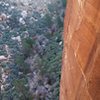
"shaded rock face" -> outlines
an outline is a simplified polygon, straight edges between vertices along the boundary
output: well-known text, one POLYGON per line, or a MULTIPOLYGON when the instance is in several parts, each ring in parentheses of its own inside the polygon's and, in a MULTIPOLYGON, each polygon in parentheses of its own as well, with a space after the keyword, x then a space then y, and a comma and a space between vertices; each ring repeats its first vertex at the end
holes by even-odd
POLYGON ((67 10, 65 19, 64 34, 64 42, 63 59, 62 74, 61 78, 60 95, 60 100, 100 100, 100 0, 68 0, 67 10))

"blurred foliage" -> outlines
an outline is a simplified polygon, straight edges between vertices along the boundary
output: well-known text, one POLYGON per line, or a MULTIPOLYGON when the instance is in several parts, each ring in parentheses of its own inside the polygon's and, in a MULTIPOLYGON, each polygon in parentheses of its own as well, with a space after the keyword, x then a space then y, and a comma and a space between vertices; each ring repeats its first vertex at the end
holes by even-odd
POLYGON ((64 7, 65 9, 66 5, 67 0, 62 0, 63 7, 64 7))
POLYGON ((45 26, 48 26, 48 28, 52 28, 51 27, 53 23, 52 21, 52 17, 48 12, 44 17, 45 22, 44 23, 45 26))
POLYGON ((26 62, 25 64, 25 59, 24 55, 17 55, 15 61, 15 62, 18 66, 19 71, 25 73, 23 74, 28 74, 30 72, 30 68, 28 64, 26 62))
MULTIPOLYGON (((48 4, 48 11, 42 18, 41 15, 37 12, 33 11, 32 13, 32 17, 36 18, 34 19, 36 20, 31 19, 31 16, 28 16, 25 20, 26 24, 27 25, 23 25, 19 23, 19 18, 21 17, 20 10, 15 9, 11 10, 7 9, 10 7, 4 7, 1 3, 0 6, 0 11, 9 14, 11 14, 11 16, 7 22, 5 23, 3 23, 5 27, 5 29, 4 30, 0 29, 3 33, 3 37, 4 38, 0 39, 0 45, 5 44, 9 45, 10 49, 11 47, 12 58, 11 58, 9 63, 3 63, 3 68, 9 67, 10 69, 11 67, 11 72, 7 80, 7 81, 10 85, 1 93, 0 94, 0 100, 33 100, 34 97, 32 95, 29 91, 28 81, 27 74, 29 74, 31 72, 30 67, 25 61, 28 57, 33 56, 34 56, 34 53, 33 53, 36 48, 36 42, 32 37, 38 34, 38 35, 42 34, 48 38, 49 42, 44 51, 44 53, 41 58, 40 56, 36 63, 37 63, 38 67, 36 67, 41 69, 41 73, 43 76, 48 75, 50 79, 52 87, 52 93, 53 95, 50 100, 59 100, 59 85, 62 60, 62 51, 63 45, 62 40, 63 20, 64 14, 63 10, 65 9, 66 4, 66 0, 62 0, 59 2, 62 2, 62 5, 58 2, 50 4, 48 4), (17 36, 20 35, 22 40, 22 44, 20 45, 19 46, 18 41, 14 41, 10 38, 13 36, 17 36), (24 35, 24 31, 26 31, 29 33, 29 37, 25 38, 24 39, 23 33, 24 35), (10 27, 8 28, 7 29, 7 24, 10 27), (53 35, 52 33, 53 30, 53 35), (18 74, 20 73, 21 75, 18 74)), ((0 55, 6 55, 5 51, 2 50, 4 49, 0 49, 0 55)))
POLYGON ((18 95, 20 100, 33 100, 33 98, 29 92, 29 88, 27 84, 27 80, 26 82, 25 78, 21 79, 15 79, 13 83, 15 89, 17 93, 19 93, 19 95, 18 95))
POLYGON ((30 38, 26 38, 22 40, 22 52, 25 58, 27 58, 30 54, 31 52, 32 54, 33 45, 35 45, 35 41, 32 41, 34 40, 30 38))
POLYGON ((62 45, 59 45, 60 41, 61 43, 62 41, 61 31, 56 33, 55 34, 52 38, 51 36, 48 46, 46 47, 45 54, 43 57, 42 61, 42 65, 41 70, 43 75, 49 74, 51 81, 54 81, 51 83, 55 83, 55 85, 52 89, 52 91, 53 95, 52 100, 58 100, 59 98, 59 88, 60 76, 61 72, 60 74, 61 70, 62 58, 62 45))

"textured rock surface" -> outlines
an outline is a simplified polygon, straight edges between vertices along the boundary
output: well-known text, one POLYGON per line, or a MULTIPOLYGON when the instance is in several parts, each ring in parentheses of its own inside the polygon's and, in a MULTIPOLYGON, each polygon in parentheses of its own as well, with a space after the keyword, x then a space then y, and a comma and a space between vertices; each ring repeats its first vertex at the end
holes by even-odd
POLYGON ((67 10, 65 19, 64 36, 64 44, 63 59, 62 74, 61 79, 60 96, 60 100, 100 100, 100 0, 68 0, 67 10))

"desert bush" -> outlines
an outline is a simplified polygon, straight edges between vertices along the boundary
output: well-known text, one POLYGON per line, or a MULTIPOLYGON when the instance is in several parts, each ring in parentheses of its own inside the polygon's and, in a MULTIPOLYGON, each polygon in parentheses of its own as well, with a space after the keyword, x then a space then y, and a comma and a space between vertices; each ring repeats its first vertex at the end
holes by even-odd
POLYGON ((32 53, 33 47, 35 45, 35 41, 34 41, 30 38, 26 38, 22 40, 22 52, 25 58, 26 58, 31 55, 29 54, 32 53))
POLYGON ((13 82, 13 84, 17 93, 20 94, 18 96, 19 100, 33 100, 33 98, 30 92, 29 93, 29 88, 27 84, 27 80, 24 78, 22 79, 15 79, 13 82))
POLYGON ((30 72, 30 68, 28 64, 26 62, 25 64, 25 59, 24 55, 17 55, 15 59, 15 62, 18 66, 18 70, 21 72, 23 72, 23 74, 28 74, 30 72))
POLYGON ((66 6, 66 0, 62 0, 62 4, 65 9, 66 6))

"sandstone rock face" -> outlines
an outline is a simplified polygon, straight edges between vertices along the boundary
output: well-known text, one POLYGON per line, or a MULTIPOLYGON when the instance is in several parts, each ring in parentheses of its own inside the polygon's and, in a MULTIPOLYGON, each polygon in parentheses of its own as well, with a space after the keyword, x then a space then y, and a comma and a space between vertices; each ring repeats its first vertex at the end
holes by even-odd
POLYGON ((60 96, 60 100, 100 100, 100 0, 68 0, 67 3, 67 8, 65 20, 64 33, 64 43, 63 60, 62 73, 61 77, 60 96))

